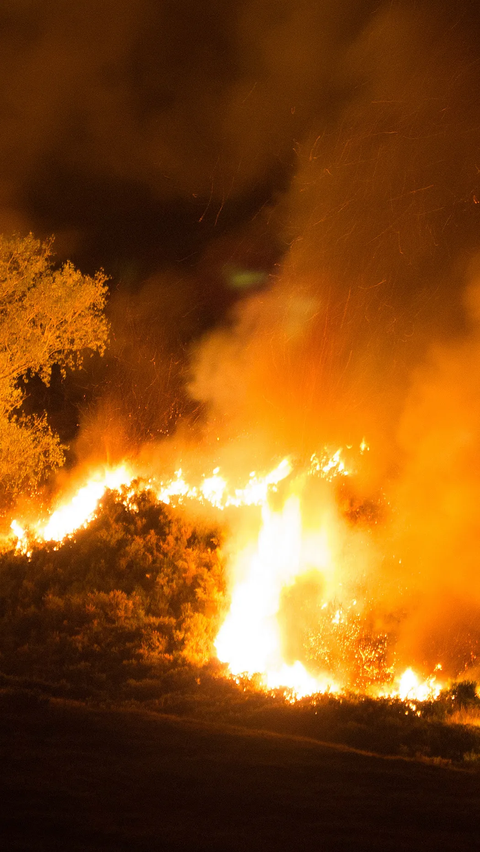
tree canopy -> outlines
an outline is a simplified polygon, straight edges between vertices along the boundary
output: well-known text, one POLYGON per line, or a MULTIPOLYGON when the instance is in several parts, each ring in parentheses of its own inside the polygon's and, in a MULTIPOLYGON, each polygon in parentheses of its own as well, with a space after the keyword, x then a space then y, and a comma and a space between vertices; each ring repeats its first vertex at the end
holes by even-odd
POLYGON ((67 368, 80 368, 86 349, 103 353, 108 335, 108 327, 104 312, 107 291, 105 274, 101 270, 93 276, 84 275, 69 262, 60 267, 55 266, 51 240, 41 241, 30 235, 26 237, 0 237, 0 497, 4 500, 14 498, 21 490, 32 490, 47 472, 63 463, 63 451, 58 438, 50 428, 45 415, 25 416, 22 412, 24 397, 21 380, 36 375, 49 385, 53 365, 57 365, 64 375, 67 368))

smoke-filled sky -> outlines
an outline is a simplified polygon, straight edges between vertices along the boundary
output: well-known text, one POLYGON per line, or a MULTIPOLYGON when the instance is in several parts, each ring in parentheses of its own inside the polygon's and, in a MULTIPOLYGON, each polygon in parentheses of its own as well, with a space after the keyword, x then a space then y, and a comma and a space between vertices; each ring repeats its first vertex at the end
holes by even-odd
POLYGON ((4 0, 0 13, 0 229, 56 236, 56 251, 88 272, 101 266, 112 278, 112 345, 108 369, 96 370, 73 395, 75 423, 83 417, 90 443, 109 430, 137 443, 170 430, 178 415, 206 403, 218 431, 222 423, 245 433, 254 428, 288 447, 300 438, 301 450, 336 431, 340 440, 356 420, 359 433, 395 418, 412 366, 433 338, 461 333, 466 321, 461 295, 480 240, 479 51, 480 15, 474 2, 375 2, 352 0, 235 0, 231 3, 160 0, 92 0, 76 4, 52 0, 4 0), (196 350, 190 367, 191 346, 212 328, 217 330, 196 350), (385 395, 384 413, 379 413, 378 394, 385 395), (95 411, 80 402, 96 398, 95 411))

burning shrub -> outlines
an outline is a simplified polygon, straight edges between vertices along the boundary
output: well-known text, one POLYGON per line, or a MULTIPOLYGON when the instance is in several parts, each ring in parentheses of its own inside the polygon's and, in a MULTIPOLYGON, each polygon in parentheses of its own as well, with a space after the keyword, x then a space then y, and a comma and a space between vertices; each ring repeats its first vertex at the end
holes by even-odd
POLYGON ((127 678, 144 677, 154 665, 181 659, 198 664, 204 662, 211 654, 224 603, 224 574, 218 536, 214 530, 192 525, 178 510, 157 502, 149 492, 142 492, 129 499, 125 493, 109 492, 103 500, 95 521, 58 545, 36 543, 28 556, 11 551, 0 558, 0 667, 4 672, 39 677, 121 682, 127 678))
POLYGON ((361 611, 354 605, 346 606, 336 600, 325 602, 323 594, 323 585, 320 572, 311 571, 295 579, 294 583, 283 591, 278 621, 285 626, 284 653, 288 659, 297 659, 307 663, 311 672, 328 674, 334 681, 341 673, 349 688, 363 692, 376 684, 383 684, 391 681, 393 674, 391 662, 393 654, 389 646, 389 635, 385 632, 380 632, 374 628, 373 619, 367 609, 361 611))
POLYGON ((359 613, 334 602, 317 613, 316 627, 306 635, 305 642, 306 655, 311 664, 335 674, 338 671, 343 671, 348 676, 350 687, 356 690, 363 691, 374 685, 389 682, 393 675, 393 668, 391 664, 392 653, 389 647, 389 637, 387 633, 380 633, 371 627, 368 613, 359 613))

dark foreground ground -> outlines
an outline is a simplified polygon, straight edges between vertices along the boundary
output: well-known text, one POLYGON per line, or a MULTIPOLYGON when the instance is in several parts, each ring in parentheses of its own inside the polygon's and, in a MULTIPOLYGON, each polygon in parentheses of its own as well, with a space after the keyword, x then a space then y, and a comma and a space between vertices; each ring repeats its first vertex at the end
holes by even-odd
POLYGON ((1 710, 0 848, 6 850, 44 850, 49 852, 167 850, 244 850, 250 852, 276 850, 446 850, 480 849, 480 773, 395 758, 384 758, 301 738, 256 732, 135 711, 94 709, 72 703, 53 701, 29 707, 8 707, 1 710))

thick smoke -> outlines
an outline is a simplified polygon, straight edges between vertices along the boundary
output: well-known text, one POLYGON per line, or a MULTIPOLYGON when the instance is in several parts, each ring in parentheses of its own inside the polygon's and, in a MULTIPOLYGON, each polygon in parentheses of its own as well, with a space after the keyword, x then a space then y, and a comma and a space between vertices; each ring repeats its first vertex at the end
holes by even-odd
POLYGON ((439 659, 444 661, 448 674, 454 675, 473 663, 480 655, 480 581, 478 557, 480 488, 478 473, 480 462, 480 324, 478 262, 465 296, 471 325, 463 338, 447 345, 434 345, 421 365, 415 372, 405 408, 399 425, 398 438, 403 455, 401 475, 389 493, 392 507, 390 551, 398 557, 383 569, 381 595, 408 614, 400 629, 399 652, 406 658, 416 655, 424 666, 432 668, 439 659))
POLYGON ((350 83, 348 103, 338 104, 335 119, 328 120, 321 109, 316 128, 297 150, 297 169, 290 191, 277 206, 275 215, 288 249, 272 286, 239 305, 229 325, 210 335, 197 352, 192 390, 197 397, 211 402, 216 418, 237 421, 239 427, 266 429, 289 448, 293 444, 308 451, 315 442, 341 438, 348 432, 393 436, 412 368, 434 336, 459 333, 464 323, 458 290, 462 283, 462 264, 476 243, 478 174, 476 101, 470 95, 479 70, 465 59, 465 44, 424 13, 391 7, 378 13, 343 54, 342 74, 350 83))
MULTIPOLYGON (((321 110, 308 139, 298 145, 296 177, 275 213, 289 248, 270 286, 238 305, 228 324, 206 337, 194 355, 191 393, 210 407, 212 432, 229 440, 232 454, 259 456, 288 453, 303 459, 322 446, 358 445, 365 436, 372 450, 349 502, 361 506, 372 500, 383 506, 381 523, 358 551, 359 579, 380 627, 395 635, 398 659, 430 671, 440 659, 451 676, 468 667, 480 652, 478 559, 479 367, 478 292, 470 266, 478 244, 479 165, 477 99, 479 69, 473 44, 461 22, 404 3, 379 9, 343 54, 341 70, 349 96, 328 119, 321 110)), ((345 547, 358 547, 358 534, 345 530, 345 547)))
MULTIPOLYGON (((136 335, 129 367, 122 370, 117 344, 106 375, 92 375, 96 400, 106 380, 108 398, 99 408, 99 423, 110 423, 116 411, 124 421, 126 400, 134 400, 126 418, 137 425, 119 424, 128 446, 153 437, 152 420, 161 421, 160 434, 178 400, 178 382, 160 384, 156 400, 146 389, 144 405, 136 404, 145 373, 161 351, 172 365, 179 365, 193 337, 220 322, 240 291, 231 284, 244 267, 265 278, 286 251, 285 237, 275 215, 278 202, 288 188, 296 166, 294 146, 311 132, 312 121, 320 114, 322 123, 334 122, 342 105, 351 97, 353 81, 343 79, 342 61, 371 14, 372 3, 255 2, 242 0, 226 4, 145 0, 73 4, 50 0, 3 2, 0 17, 0 231, 33 231, 39 238, 55 233, 57 254, 88 272, 102 266, 122 293, 112 302, 113 340, 125 337, 123 312, 115 306, 129 293, 138 294, 138 318, 133 321, 135 298, 128 305, 132 336, 136 335), (151 322, 146 338, 140 330, 145 303, 145 284, 158 326, 154 335, 151 322), (181 344, 170 349, 172 323, 176 324, 181 344), (178 301, 188 303, 184 313, 179 315, 178 301), (156 289, 160 311, 151 303, 156 289)), ((79 417, 75 413, 62 431, 70 442, 79 417)), ((84 389, 71 393, 75 406, 84 389)), ((93 434, 92 414, 84 413, 93 434)))
POLYGON ((33 227, 54 230, 64 249, 110 261, 114 255, 152 255, 156 259, 203 245, 213 237, 212 229, 226 227, 246 216, 286 186, 292 162, 293 140, 303 137, 316 110, 334 112, 338 96, 336 64, 368 13, 369 4, 321 4, 281 2, 183 3, 149 0, 72 4, 52 0, 3 2, 0 14, 1 67, 0 90, 3 117, 0 139, 0 201, 2 229, 33 227))

